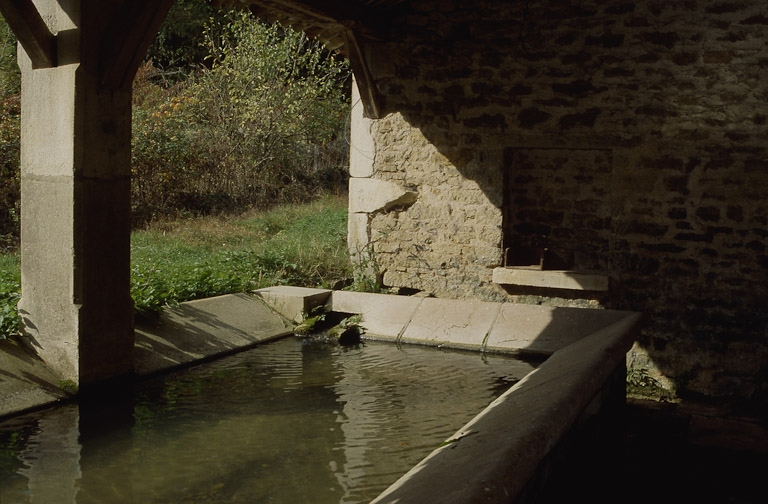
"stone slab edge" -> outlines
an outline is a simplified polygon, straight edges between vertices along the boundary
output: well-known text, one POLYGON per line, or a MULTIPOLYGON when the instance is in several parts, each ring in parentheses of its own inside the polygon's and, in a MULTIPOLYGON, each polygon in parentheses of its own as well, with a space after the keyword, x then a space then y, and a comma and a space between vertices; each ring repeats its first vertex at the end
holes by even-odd
POLYGON ((502 304, 472 300, 463 300, 424 298, 408 324, 402 336, 402 342, 407 343, 421 343, 440 347, 466 349, 482 350, 485 341, 496 321, 502 304))
POLYGON ((343 313, 358 314, 362 316, 361 326, 366 330, 365 335, 366 339, 398 342, 425 298, 406 296, 397 296, 382 294, 341 291, 333 291, 328 306, 330 310, 343 313))
POLYGON ((584 273, 561 270, 540 270, 504 267, 498 267, 493 270, 492 281, 497 284, 529 286, 547 288, 592 291, 609 291, 609 279, 607 275, 592 273, 584 273))
POLYGON ((462 300, 339 291, 333 291, 327 306, 329 310, 362 315, 366 339, 499 353, 528 353, 546 356, 601 328, 633 314, 625 311, 554 307, 511 303, 496 303, 473 300, 462 300))
POLYGON ((420 504, 424 502, 439 502, 443 504, 463 504, 469 502, 513 502, 537 470, 539 463, 557 444, 592 400, 616 368, 624 363, 625 355, 638 333, 641 322, 641 314, 632 314, 554 353, 549 359, 506 392, 374 500, 371 504, 420 504))
POLYGON ((504 353, 529 353, 546 356, 597 330, 633 314, 625 311, 554 307, 491 302, 341 291, 331 291, 295 287, 280 286, 256 291, 272 308, 287 316, 306 306, 309 299, 314 299, 314 305, 324 299, 326 309, 337 312, 360 314, 365 332, 365 339, 424 345, 446 348, 504 353))

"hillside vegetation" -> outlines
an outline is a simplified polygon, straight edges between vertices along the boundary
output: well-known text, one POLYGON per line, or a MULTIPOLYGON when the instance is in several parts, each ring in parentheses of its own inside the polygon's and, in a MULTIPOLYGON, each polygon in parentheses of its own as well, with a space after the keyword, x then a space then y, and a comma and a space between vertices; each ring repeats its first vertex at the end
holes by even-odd
POLYGON ((277 203, 307 201, 323 192, 333 191, 345 185, 348 148, 345 127, 349 108, 346 88, 349 78, 347 63, 324 50, 321 44, 299 33, 255 20, 246 14, 235 11, 218 20, 204 24, 200 42, 206 50, 204 61, 188 75, 180 67, 170 72, 148 60, 139 71, 134 83, 133 194, 134 223, 140 225, 160 216, 217 213, 252 207, 264 208, 277 203))

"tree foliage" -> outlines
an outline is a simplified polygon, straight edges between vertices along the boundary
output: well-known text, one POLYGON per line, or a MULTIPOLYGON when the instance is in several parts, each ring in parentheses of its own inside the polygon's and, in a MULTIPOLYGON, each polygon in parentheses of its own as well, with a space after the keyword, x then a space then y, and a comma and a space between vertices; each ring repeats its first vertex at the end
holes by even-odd
POLYGON ((135 212, 142 219, 152 218, 147 209, 156 215, 181 210, 204 212, 244 206, 264 206, 277 201, 298 201, 343 181, 346 144, 341 135, 348 111, 348 99, 343 87, 349 73, 346 62, 330 54, 317 42, 277 24, 266 24, 240 12, 231 12, 227 23, 212 22, 206 25, 203 35, 208 64, 184 82, 162 89, 152 88, 154 68, 146 64, 135 82, 133 174, 135 212))
MULTIPOLYGON (((157 217, 217 212, 307 199, 325 190, 341 189, 345 183, 347 146, 343 131, 349 107, 345 87, 349 73, 346 62, 325 50, 319 43, 279 25, 265 24, 243 12, 216 10, 200 0, 178 0, 161 28, 134 82, 132 185, 134 221, 137 225, 157 217)), ((19 100, 20 78, 16 58, 15 37, 0 17, 0 203, 0 246, 17 244, 19 216, 19 100)))
POLYGON ((156 71, 153 75, 154 82, 167 85, 183 80, 196 71, 204 64, 208 54, 206 47, 202 42, 204 31, 208 25, 225 25, 229 16, 225 10, 212 7, 209 2, 202 0, 177 0, 171 8, 147 52, 146 59, 151 61, 156 71))
POLYGON ((20 90, 20 71, 17 62, 16 39, 10 28, 1 15, 0 17, 0 92, 3 96, 19 94, 20 90))
POLYGON ((19 140, 20 130, 20 73, 16 60, 16 39, 4 19, 0 16, 0 250, 15 243, 18 237, 19 227, 19 201, 20 195, 19 154, 20 144, 19 140))

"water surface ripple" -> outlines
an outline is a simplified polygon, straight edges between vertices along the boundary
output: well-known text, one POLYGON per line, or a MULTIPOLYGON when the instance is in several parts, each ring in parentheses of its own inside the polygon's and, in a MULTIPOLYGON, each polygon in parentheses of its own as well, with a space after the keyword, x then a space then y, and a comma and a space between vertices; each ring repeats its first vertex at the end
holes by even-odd
POLYGON ((0 502, 5 503, 263 503, 367 503, 464 424, 493 399, 534 367, 530 364, 505 357, 372 342, 350 349, 288 338, 231 357, 142 382, 128 400, 100 400, 29 415, 0 424, 0 502))

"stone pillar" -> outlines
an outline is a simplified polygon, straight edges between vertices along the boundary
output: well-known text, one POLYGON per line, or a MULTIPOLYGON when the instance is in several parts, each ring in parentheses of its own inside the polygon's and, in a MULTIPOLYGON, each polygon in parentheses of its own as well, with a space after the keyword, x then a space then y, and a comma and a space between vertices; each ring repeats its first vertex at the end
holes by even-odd
POLYGON ((38 10, 57 39, 57 66, 52 68, 33 68, 25 49, 19 48, 19 63, 22 73, 21 186, 21 226, 22 296, 19 306, 24 335, 42 359, 65 379, 83 385, 131 373, 133 364, 133 312, 130 294, 130 165, 131 143, 131 85, 106 87, 100 83, 101 52, 111 8, 120 3, 83 0, 34 0, 38 10))
MULTIPOLYGON (((365 210, 358 208, 357 201, 368 196, 363 191, 361 184, 370 179, 374 171, 374 162, 375 146, 371 131, 372 120, 364 117, 364 109, 356 82, 353 78, 352 89, 350 119, 350 162, 348 236, 347 242, 349 251, 353 261, 358 264, 364 265, 370 261, 369 247, 370 243, 369 215, 365 210)), ((370 275, 371 271, 363 272, 370 275)))
POLYGON ((356 267, 355 275, 357 280, 369 279, 381 283, 383 273, 380 269, 379 261, 376 255, 375 240, 371 232, 371 222, 377 216, 397 209, 402 210, 416 203, 418 195, 414 190, 407 188, 401 183, 377 178, 375 164, 376 146, 373 128, 374 120, 364 117, 364 109, 356 82, 352 84, 352 105, 350 115, 350 169, 348 219, 348 248, 352 260, 356 267))

